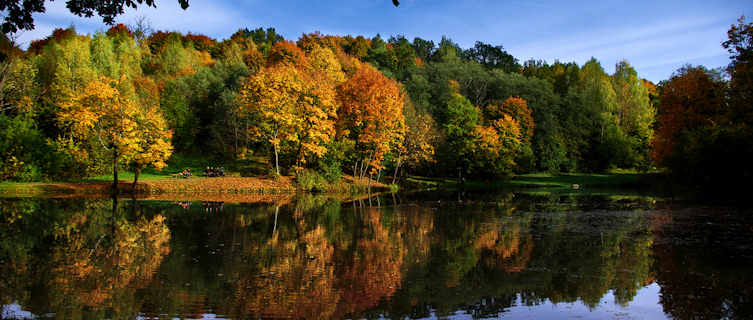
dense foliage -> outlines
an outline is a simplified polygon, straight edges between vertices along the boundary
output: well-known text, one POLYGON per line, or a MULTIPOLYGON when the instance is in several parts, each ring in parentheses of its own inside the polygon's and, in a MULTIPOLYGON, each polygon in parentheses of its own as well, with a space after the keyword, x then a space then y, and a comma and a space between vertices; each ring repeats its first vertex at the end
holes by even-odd
POLYGON ((742 17, 728 32, 728 40, 722 44, 731 53, 731 62, 726 70, 729 79, 724 79, 719 72, 701 67, 687 66, 679 70, 661 86, 658 122, 659 127, 654 143, 654 157, 659 164, 667 167, 676 180, 696 186, 701 190, 728 196, 750 196, 749 184, 753 179, 753 170, 750 165, 753 158, 753 71, 753 23, 745 24, 742 17))
POLYGON ((438 43, 418 38, 411 41, 399 35, 390 39, 304 34, 295 42, 287 41, 272 29, 241 29, 223 42, 198 34, 183 34, 115 26, 105 33, 84 36, 61 28, 45 39, 32 43, 26 53, 6 43, 3 47, 0 88, 0 175, 2 179, 23 181, 81 178, 123 165, 134 169, 162 165, 171 153, 211 155, 227 159, 248 159, 251 155, 265 157, 278 175, 314 171, 336 180, 343 172, 362 177, 411 174, 478 178, 505 177, 515 173, 538 171, 563 172, 591 172, 619 168, 646 170, 658 164, 691 179, 732 169, 718 164, 712 155, 719 152, 748 152, 735 156, 740 169, 750 156, 750 92, 750 27, 742 22, 732 28, 725 46, 732 54, 728 81, 697 68, 685 68, 658 87, 639 77, 628 61, 620 61, 610 75, 595 58, 583 64, 527 60, 522 65, 502 47, 479 42, 466 51, 445 37, 438 43), (733 151, 727 143, 741 146, 733 151))

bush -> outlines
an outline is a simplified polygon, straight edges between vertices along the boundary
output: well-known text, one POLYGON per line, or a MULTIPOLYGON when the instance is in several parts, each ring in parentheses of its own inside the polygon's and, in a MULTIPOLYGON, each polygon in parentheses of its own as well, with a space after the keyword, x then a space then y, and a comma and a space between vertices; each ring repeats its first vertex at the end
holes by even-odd
POLYGON ((341 168, 347 157, 346 155, 352 152, 353 145, 347 141, 333 141, 328 144, 327 148, 327 152, 324 157, 318 158, 317 163, 318 171, 320 171, 326 180, 331 183, 339 181, 342 175, 342 170, 341 168))
POLYGON ((753 168, 750 163, 753 158, 753 132, 745 126, 739 126, 722 128, 706 126, 685 132, 679 140, 679 145, 671 157, 667 158, 667 166, 673 176, 674 180, 716 198, 730 198, 747 199, 751 194, 749 182, 753 180, 753 168))
POLYGON ((42 165, 46 164, 46 159, 55 156, 55 152, 51 148, 46 142, 42 134, 36 127, 32 118, 28 114, 23 114, 11 117, 0 114, 0 180, 22 181, 23 182, 40 181, 43 177, 42 165))
POLYGON ((309 169, 305 169, 298 172, 296 179, 297 184, 302 190, 314 192, 319 192, 325 190, 328 185, 327 180, 321 175, 309 169))

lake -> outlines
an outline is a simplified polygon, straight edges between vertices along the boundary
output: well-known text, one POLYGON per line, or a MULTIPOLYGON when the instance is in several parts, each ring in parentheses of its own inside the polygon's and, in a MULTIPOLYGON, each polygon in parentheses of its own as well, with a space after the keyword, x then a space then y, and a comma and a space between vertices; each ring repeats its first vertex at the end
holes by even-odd
POLYGON ((255 203, 243 203, 244 197, 191 198, 175 200, 27 198, 0 198, 0 302, 3 318, 145 319, 158 318, 327 318, 441 318, 464 319, 490 318, 535 319, 658 319, 753 318, 753 212, 747 209, 696 205, 686 202, 637 195, 437 192, 390 194, 347 200, 311 195, 259 197, 255 203))

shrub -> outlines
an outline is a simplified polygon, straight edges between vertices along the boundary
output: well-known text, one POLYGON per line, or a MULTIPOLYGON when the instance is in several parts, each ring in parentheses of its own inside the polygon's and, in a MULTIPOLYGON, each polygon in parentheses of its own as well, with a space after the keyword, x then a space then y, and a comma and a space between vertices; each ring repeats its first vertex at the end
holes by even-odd
POLYGON ((298 186, 303 190, 308 191, 317 192, 325 190, 328 184, 325 178, 321 175, 309 169, 305 169, 298 172, 296 179, 298 186))

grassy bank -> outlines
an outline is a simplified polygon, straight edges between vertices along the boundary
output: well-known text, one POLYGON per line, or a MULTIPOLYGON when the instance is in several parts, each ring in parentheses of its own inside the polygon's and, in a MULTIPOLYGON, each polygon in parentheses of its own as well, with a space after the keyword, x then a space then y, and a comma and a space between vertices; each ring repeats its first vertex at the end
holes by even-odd
MULTIPOLYGON (((238 176, 214 177, 204 177, 178 178, 170 176, 148 175, 143 179, 140 177, 135 189, 132 183, 133 173, 123 173, 120 177, 118 186, 120 193, 146 195, 186 193, 203 194, 238 194, 242 195, 257 194, 267 195, 303 192, 353 194, 366 193, 370 185, 372 192, 386 191, 390 190, 390 186, 365 179, 359 180, 349 176, 344 176, 338 181, 333 183, 319 182, 313 188, 309 185, 302 185, 291 176, 269 177, 242 177, 238 176)), ((78 182, 23 183, 11 182, 0 182, 0 195, 7 196, 79 195, 90 195, 111 194, 112 176, 101 176, 78 182)))
POLYGON ((532 189, 555 192, 562 191, 582 191, 612 189, 650 189, 659 184, 663 175, 658 173, 614 172, 602 174, 578 173, 567 173, 561 174, 539 173, 517 175, 508 180, 475 180, 459 183, 457 179, 418 177, 414 176, 406 178, 406 188, 453 188, 476 189, 532 189))
MULTIPOLYGON (((290 176, 276 176, 266 160, 262 158, 229 161, 206 159, 196 156, 176 156, 168 161, 168 166, 162 170, 146 169, 139 175, 138 183, 134 189, 131 183, 134 177, 134 172, 121 171, 119 175, 119 188, 122 193, 149 194, 189 193, 208 194, 277 194, 301 192, 352 194, 367 193, 369 185, 372 191, 395 191, 397 187, 363 179, 359 180, 345 174, 338 181, 332 182, 327 181, 320 175, 308 170, 302 173, 297 180, 290 176), (227 176, 223 177, 200 177, 206 167, 225 167, 227 176), (193 174, 190 179, 176 178, 175 174, 189 168, 193 174)), ((455 179, 410 176, 401 182, 401 189, 425 189, 429 188, 450 189, 495 189, 522 190, 540 192, 587 192, 597 189, 625 189, 640 190, 649 189, 662 179, 659 174, 651 174, 631 172, 614 172, 605 174, 556 174, 542 173, 518 175, 508 180, 477 180, 460 183, 455 179)), ((74 182, 28 183, 0 182, 0 195, 9 196, 30 196, 55 194, 78 195, 111 194, 112 175, 101 175, 74 182)))

